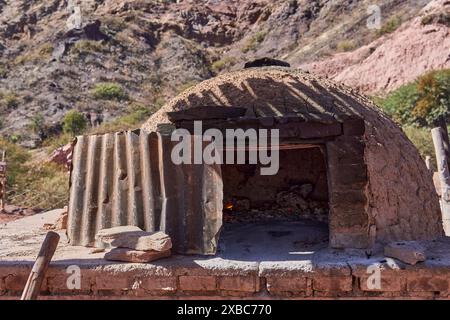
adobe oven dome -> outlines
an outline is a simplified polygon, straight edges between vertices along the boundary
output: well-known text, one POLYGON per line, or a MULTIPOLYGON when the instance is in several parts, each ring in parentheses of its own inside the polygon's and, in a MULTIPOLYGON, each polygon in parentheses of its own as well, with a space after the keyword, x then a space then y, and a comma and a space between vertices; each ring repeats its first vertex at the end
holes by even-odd
POLYGON ((366 97, 349 88, 295 69, 276 67, 252 68, 220 75, 214 78, 204 81, 180 94, 165 105, 144 124, 143 129, 147 131, 155 131, 158 123, 169 123, 166 112, 177 111, 203 106, 230 106, 247 108, 246 116, 251 118, 272 117, 280 118, 293 116, 302 118, 306 121, 333 122, 343 122, 356 117, 364 120, 364 130, 362 136, 364 147, 364 161, 367 168, 367 184, 364 190, 367 200, 365 210, 368 216, 368 225, 367 232, 373 240, 384 243, 390 241, 435 239, 443 234, 438 197, 435 191, 431 174, 427 169, 417 150, 399 127, 366 97))

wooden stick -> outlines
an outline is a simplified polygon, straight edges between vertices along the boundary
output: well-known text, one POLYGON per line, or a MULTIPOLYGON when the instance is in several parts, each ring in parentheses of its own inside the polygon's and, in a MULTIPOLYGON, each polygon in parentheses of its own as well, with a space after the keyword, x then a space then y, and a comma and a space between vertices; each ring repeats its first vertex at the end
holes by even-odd
POLYGON ((444 230, 446 235, 450 235, 450 173, 448 163, 448 161, 445 150, 444 135, 444 131, 438 127, 431 130, 435 150, 440 183, 441 189, 441 207, 443 223, 444 230))
POLYGON ((58 244, 60 237, 58 233, 54 232, 48 232, 39 252, 38 256, 32 269, 25 287, 20 300, 36 300, 40 292, 41 286, 43 281, 50 262, 53 256, 58 244))
POLYGON ((426 166, 429 171, 433 172, 433 170, 431 162, 431 157, 427 155, 425 159, 426 166))
POLYGON ((450 158, 450 144, 448 131, 445 119, 443 116, 440 116, 438 120, 438 124, 442 131, 442 140, 448 164, 450 167, 450 162, 449 164, 450 158))

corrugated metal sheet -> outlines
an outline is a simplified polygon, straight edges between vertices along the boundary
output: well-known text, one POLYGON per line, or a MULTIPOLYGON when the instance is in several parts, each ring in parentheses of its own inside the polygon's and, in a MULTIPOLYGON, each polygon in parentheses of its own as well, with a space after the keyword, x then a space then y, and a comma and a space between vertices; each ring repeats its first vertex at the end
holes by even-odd
POLYGON ((94 136, 81 136, 77 138, 74 151, 71 178, 68 231, 69 240, 72 245, 94 246, 95 235, 99 229, 125 225, 134 225, 148 231, 164 231, 172 237, 173 251, 179 253, 202 254, 215 254, 218 237, 222 223, 222 202, 223 192, 220 165, 175 165, 171 160, 171 152, 175 142, 170 142, 170 136, 159 133, 148 133, 136 131, 94 136))

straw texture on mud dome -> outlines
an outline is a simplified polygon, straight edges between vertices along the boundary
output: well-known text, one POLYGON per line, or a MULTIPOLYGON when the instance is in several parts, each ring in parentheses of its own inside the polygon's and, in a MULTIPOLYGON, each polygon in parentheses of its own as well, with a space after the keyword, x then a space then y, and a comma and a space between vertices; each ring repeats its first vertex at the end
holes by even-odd
POLYGON ((246 118, 286 118, 299 117, 303 122, 343 123, 345 133, 345 121, 356 117, 364 120, 362 139, 364 147, 364 162, 367 167, 367 183, 364 187, 363 191, 367 200, 363 209, 368 215, 367 232, 373 240, 384 243, 390 241, 432 239, 441 236, 443 232, 438 197, 433 186, 431 173, 427 169, 417 150, 398 126, 375 106, 369 99, 346 87, 301 71, 288 68, 274 67, 248 69, 225 74, 203 82, 189 89, 173 99, 164 106, 145 123, 142 129, 149 132, 154 131, 159 123, 170 123, 165 112, 179 111, 202 106, 226 106, 247 108, 246 118))

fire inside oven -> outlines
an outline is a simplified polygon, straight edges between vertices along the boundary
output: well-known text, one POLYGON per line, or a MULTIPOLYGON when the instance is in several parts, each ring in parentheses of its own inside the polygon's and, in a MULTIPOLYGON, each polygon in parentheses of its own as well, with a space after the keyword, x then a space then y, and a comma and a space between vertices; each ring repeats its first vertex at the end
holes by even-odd
MULTIPOLYGON (((231 230, 245 226, 252 226, 269 231, 281 225, 295 226, 300 224, 308 226, 319 227, 327 232, 322 233, 320 241, 328 242, 328 216, 329 208, 327 170, 323 147, 319 145, 298 145, 292 146, 280 147, 279 156, 279 171, 274 175, 261 175, 259 164, 230 164, 222 164, 222 173, 224 197, 223 211, 224 235, 231 230)), ((273 230, 274 234, 280 233, 273 230)))

